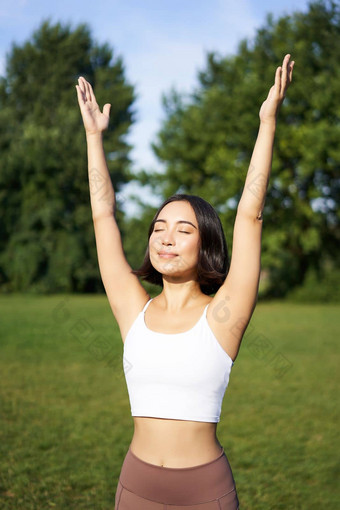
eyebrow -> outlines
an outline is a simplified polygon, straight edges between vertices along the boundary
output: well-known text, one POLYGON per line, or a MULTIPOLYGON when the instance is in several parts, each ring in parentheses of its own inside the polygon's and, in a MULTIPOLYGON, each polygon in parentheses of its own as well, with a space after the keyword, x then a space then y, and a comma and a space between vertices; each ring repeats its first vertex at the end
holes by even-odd
MULTIPOLYGON (((189 221, 181 220, 180 220, 175 223, 180 224, 188 224, 192 226, 196 229, 198 228, 195 225, 189 221)), ((157 222, 161 222, 166 223, 166 220, 162 219, 159 219, 155 220, 155 224, 157 222)))

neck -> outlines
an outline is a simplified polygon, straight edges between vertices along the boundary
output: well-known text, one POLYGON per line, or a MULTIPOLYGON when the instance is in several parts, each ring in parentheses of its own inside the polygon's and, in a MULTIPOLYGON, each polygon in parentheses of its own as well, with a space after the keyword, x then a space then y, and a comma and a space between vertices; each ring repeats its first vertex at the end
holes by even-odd
POLYGON ((201 291, 199 283, 197 281, 191 280, 184 282, 180 282, 176 283, 167 279, 167 278, 163 276, 163 289, 157 298, 157 300, 161 306, 170 311, 175 312, 184 308, 189 308, 196 303, 197 305, 197 300, 205 296, 205 294, 201 291))

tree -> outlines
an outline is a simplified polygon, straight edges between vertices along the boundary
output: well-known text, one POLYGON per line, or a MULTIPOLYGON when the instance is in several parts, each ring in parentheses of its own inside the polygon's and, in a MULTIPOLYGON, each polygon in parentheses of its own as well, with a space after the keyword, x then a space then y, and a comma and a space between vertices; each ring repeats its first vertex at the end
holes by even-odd
MULTIPOLYGON (((85 137, 76 97, 75 84, 81 74, 93 84, 99 103, 112 102, 110 127, 105 134, 104 142, 111 176, 117 192, 129 179, 129 147, 124 138, 133 120, 132 104, 135 98, 133 87, 126 82, 122 59, 113 55, 113 50, 107 44, 99 45, 94 42, 88 26, 80 25, 73 30, 69 25, 54 24, 46 20, 27 42, 20 46, 14 44, 8 56, 6 75, 0 81, 0 204, 2 220, 0 226, 0 286, 3 291, 31 290, 44 292, 97 291, 102 289, 96 254, 89 195, 85 137)), ((100 183, 96 182, 95 169, 91 176, 100 193, 100 183)))
POLYGON ((186 192, 199 195, 211 202, 218 211, 225 229, 228 242, 232 240, 233 223, 257 133, 259 108, 273 82, 274 71, 285 53, 290 53, 295 61, 294 82, 289 90, 279 117, 272 171, 264 211, 262 266, 269 274, 268 296, 284 296, 289 289, 302 283, 309 268, 314 268, 321 277, 325 269, 325 261, 335 261, 339 239, 339 215, 336 211, 340 188, 339 170, 340 108, 340 30, 339 7, 334 1, 318 1, 310 4, 308 12, 284 16, 276 21, 269 14, 266 26, 260 29, 253 41, 242 40, 235 56, 222 57, 213 52, 207 55, 206 69, 199 73, 199 87, 186 97, 173 90, 163 97, 165 120, 153 147, 155 154, 167 166, 164 174, 140 175, 141 181, 152 185, 162 198, 177 192, 186 192))

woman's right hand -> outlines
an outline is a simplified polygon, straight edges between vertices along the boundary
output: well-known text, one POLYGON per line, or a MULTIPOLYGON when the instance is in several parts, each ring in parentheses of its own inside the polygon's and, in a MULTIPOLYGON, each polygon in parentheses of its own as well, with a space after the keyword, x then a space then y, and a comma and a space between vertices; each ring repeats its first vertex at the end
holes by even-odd
POLYGON ((101 112, 96 100, 91 84, 82 77, 79 77, 76 87, 79 105, 85 129, 87 134, 97 134, 107 129, 109 122, 109 116, 111 105, 106 103, 103 108, 103 112, 101 112))

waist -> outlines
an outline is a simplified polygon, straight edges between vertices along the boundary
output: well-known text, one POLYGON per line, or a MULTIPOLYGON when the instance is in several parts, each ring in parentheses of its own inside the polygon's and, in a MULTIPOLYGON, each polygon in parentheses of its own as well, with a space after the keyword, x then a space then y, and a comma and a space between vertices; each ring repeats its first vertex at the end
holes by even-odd
POLYGON ((217 423, 199 422, 180 420, 167 419, 143 417, 134 417, 134 422, 135 426, 133 438, 130 447, 132 452, 138 457, 146 462, 159 466, 176 468, 189 467, 209 462, 217 457, 221 450, 221 446, 216 436, 216 431, 217 423))
POLYGON ((222 447, 212 461, 191 467, 183 468, 170 468, 153 465, 142 460, 135 455, 130 448, 127 453, 122 466, 120 477, 120 482, 125 489, 141 497, 152 501, 169 505, 195 505, 215 500, 228 494, 232 497, 235 492, 235 484, 230 465, 222 447))

